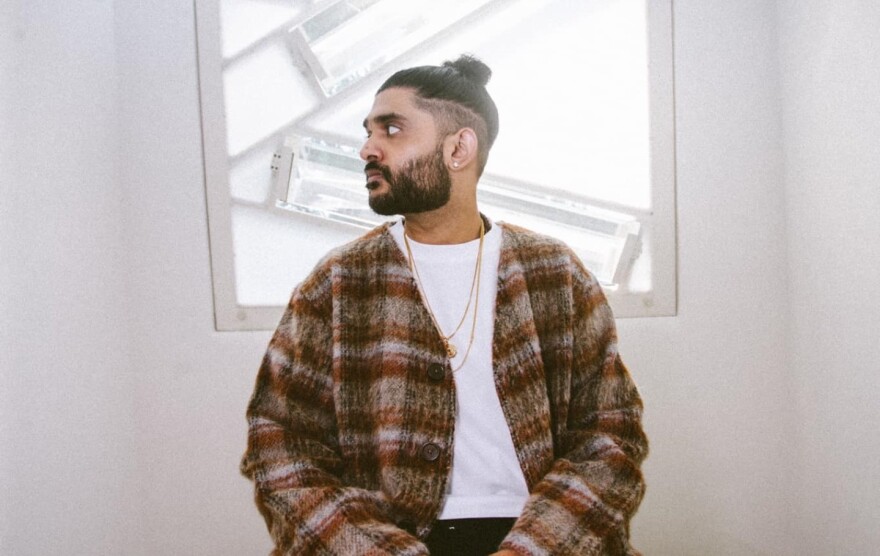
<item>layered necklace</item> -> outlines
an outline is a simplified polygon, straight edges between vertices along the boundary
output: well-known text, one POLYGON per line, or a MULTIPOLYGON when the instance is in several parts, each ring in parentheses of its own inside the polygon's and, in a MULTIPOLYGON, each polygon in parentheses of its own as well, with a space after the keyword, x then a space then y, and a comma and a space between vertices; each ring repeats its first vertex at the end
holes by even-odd
POLYGON ((474 308, 470 335, 466 350, 460 365, 452 371, 455 372, 462 368, 471 350, 475 336, 479 301, 480 279, 485 229, 485 224, 481 216, 479 245, 473 277, 467 304, 463 314, 458 324, 450 334, 446 335, 441 328, 424 289, 412 252, 405 228, 403 236, 407 252, 408 260, 411 270, 416 278, 418 288, 428 310, 431 319, 441 339, 449 359, 454 358, 458 352, 457 348, 451 342, 452 338, 459 332, 465 321, 472 304, 474 308))

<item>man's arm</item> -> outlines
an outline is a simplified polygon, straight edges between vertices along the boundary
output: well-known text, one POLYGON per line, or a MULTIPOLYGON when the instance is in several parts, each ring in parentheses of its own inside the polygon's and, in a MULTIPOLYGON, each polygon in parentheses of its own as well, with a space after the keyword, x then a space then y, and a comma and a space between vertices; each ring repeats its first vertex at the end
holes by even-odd
POLYGON ((270 343, 257 377, 255 389, 247 411, 249 427, 248 447, 241 464, 242 473, 254 481, 256 502, 276 545, 275 555, 350 554, 367 554, 424 555, 428 551, 416 538, 393 524, 387 516, 387 504, 382 493, 343 485, 338 475, 341 464, 338 448, 331 368, 332 354, 332 329, 327 319, 301 291, 297 289, 270 343))
POLYGON ((535 486, 520 517, 500 547, 525 555, 561 555, 638 554, 628 545, 628 525, 643 496, 644 484, 639 467, 647 452, 647 440, 641 428, 642 403, 634 383, 619 356, 613 316, 599 285, 574 258, 573 279, 574 308, 572 365, 569 409, 563 432, 556 439, 556 459, 548 473, 535 486))

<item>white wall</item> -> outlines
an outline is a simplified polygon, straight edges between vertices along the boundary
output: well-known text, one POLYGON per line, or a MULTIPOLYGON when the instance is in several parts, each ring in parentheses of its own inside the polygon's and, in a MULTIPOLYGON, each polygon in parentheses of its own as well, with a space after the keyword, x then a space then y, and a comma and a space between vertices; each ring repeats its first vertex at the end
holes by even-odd
POLYGON ((728 2, 697 0, 675 1, 676 144, 679 259, 679 312, 677 318, 621 320, 622 349, 646 400, 646 423, 653 450, 645 466, 649 491, 634 524, 635 545, 652 555, 789 555, 786 516, 792 500, 786 475, 779 473, 791 451, 787 358, 784 350, 786 305, 784 208, 774 5, 760 0, 728 2))
POLYGON ((138 393, 139 474, 147 554, 176 555, 218 554, 239 555, 268 553, 270 544, 261 518, 254 508, 250 484, 238 474, 238 464, 247 440, 244 412, 269 333, 215 333, 202 160, 193 8, 190 2, 119 0, 116 11, 121 132, 119 149, 120 179, 125 195, 124 210, 131 289, 126 305, 134 315, 132 353, 138 393))
MULTIPOLYGON (((236 465, 245 445, 244 409, 269 333, 214 332, 200 134, 193 11, 190 3, 167 0, 67 3, 45 0, 37 6, 19 0, 0 20, 0 47, 14 41, 17 81, 0 81, 3 201, 0 244, 3 318, 0 408, 0 554, 266 554, 267 536, 236 465), (42 164, 38 150, 51 145, 57 165, 42 164)), ((869 405, 877 385, 877 291, 869 271, 877 269, 877 243, 867 235, 854 247, 837 250, 846 230, 877 232, 876 160, 850 155, 878 144, 876 86, 876 78, 832 66, 853 57, 877 56, 876 26, 847 15, 822 44, 811 44, 831 3, 762 1, 676 0, 675 19, 679 241, 679 316, 620 321, 622 349, 645 397, 652 453, 646 464, 649 492, 633 526, 636 545, 651 555, 865 553, 878 540, 867 532, 880 515, 869 494, 877 491, 876 403, 869 405), (864 285, 860 297, 824 287, 842 282, 835 269, 847 268, 864 285), (864 107, 856 123, 850 106, 864 107)))
POLYGON ((117 117, 115 31, 111 2, 18 2, 3 2, 0 30, 3 63, 0 154, 2 217, 0 239, 3 340, 0 364, 0 466, 0 553, 5 555, 137 553, 141 504, 135 496, 133 407, 136 397, 129 354, 129 310, 124 255, 121 187, 117 175, 117 117))
MULTIPOLYGON (((12 288, 15 272, 6 261, 11 259, 11 245, 4 239, 11 235, 12 207, 6 200, 7 186, 5 176, 13 176, 9 154, 13 143, 11 136, 3 131, 11 128, 12 122, 10 111, 4 107, 10 106, 13 93, 8 83, 15 63, 12 56, 0 56, 0 315, 12 315, 11 297, 2 293, 12 288)), ((10 370, 13 356, 12 347, 13 335, 11 318, 0 317, 0 477, 13 477, 12 461, 8 454, 12 446, 12 375, 10 370)), ((0 10, 0 52, 12 52, 15 41, 14 35, 8 31, 14 27, 13 14, 10 5, 1 5, 0 10)), ((13 527, 9 510, 0 509, 0 553, 11 552, 11 541, 7 534, 13 527)), ((12 495, 12 480, 0 480, 0 500, 8 500, 12 495)))
POLYGON ((799 536, 810 539, 813 554, 872 554, 880 547, 880 414, 880 221, 880 31, 880 3, 864 1, 799 0, 779 2, 788 219, 791 349, 799 428, 798 479, 799 536))

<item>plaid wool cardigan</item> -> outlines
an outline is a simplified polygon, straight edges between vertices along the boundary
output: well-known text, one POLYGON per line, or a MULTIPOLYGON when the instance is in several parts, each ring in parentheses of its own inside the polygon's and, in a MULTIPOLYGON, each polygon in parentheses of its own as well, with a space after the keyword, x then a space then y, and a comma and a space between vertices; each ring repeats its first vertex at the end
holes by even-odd
MULTIPOLYGON (((442 342, 423 303, 407 262, 385 225, 330 253, 296 289, 264 356, 248 411, 249 439, 240 470, 255 483, 256 500, 280 555, 427 555, 424 539, 440 511, 450 474, 456 406, 455 385, 442 342)), ((598 283, 566 246, 556 240, 503 223, 502 230, 493 343, 493 364, 496 387, 530 495, 523 512, 501 546, 525 555, 638 554, 629 544, 628 524, 643 496, 644 484, 639 467, 648 450, 641 426, 642 401, 618 354, 613 317, 598 283)))

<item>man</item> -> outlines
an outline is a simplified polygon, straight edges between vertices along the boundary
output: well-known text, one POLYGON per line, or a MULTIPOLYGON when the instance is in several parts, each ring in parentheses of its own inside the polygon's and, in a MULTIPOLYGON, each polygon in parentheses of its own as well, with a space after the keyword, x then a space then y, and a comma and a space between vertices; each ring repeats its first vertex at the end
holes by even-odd
POLYGON ((379 214, 401 214, 404 220, 376 228, 359 239, 328 254, 296 289, 265 355, 247 413, 251 432, 241 471, 255 482, 257 504, 276 544, 275 554, 514 555, 638 554, 629 544, 629 520, 643 497, 644 485, 639 468, 648 448, 640 423, 642 404, 635 386, 618 355, 613 317, 598 283, 563 243, 511 225, 495 223, 477 211, 476 187, 498 129, 497 111, 485 88, 491 70, 474 58, 464 56, 451 63, 401 70, 382 84, 364 124, 368 136, 362 149, 370 206, 379 214))

